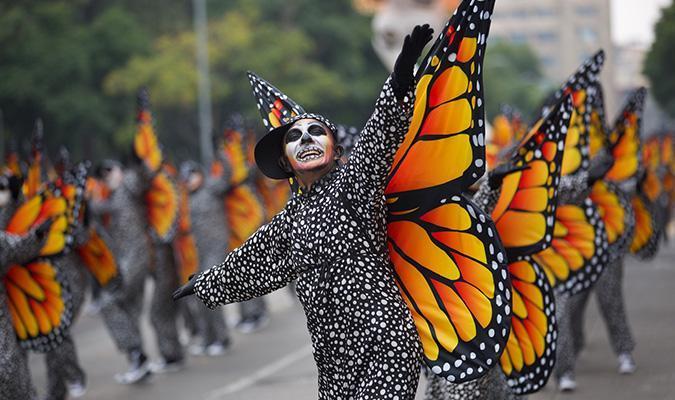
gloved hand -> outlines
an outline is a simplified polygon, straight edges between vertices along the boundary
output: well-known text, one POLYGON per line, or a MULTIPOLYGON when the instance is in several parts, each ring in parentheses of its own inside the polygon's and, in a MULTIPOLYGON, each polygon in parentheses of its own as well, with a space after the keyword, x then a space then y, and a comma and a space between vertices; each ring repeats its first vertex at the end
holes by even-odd
POLYGON ((402 49, 395 63, 392 75, 392 87, 397 100, 402 101, 405 95, 412 87, 414 83, 414 67, 422 52, 427 43, 433 38, 433 29, 427 24, 415 26, 412 32, 405 37, 402 49))
POLYGON ((588 186, 590 187, 594 185, 597 181, 603 178, 608 171, 612 168, 613 164, 613 158, 610 156, 602 158, 597 162, 589 168, 588 177, 588 186))
POLYGON ((10 193, 11 193, 12 198, 14 201, 18 200, 19 195, 20 195, 23 184, 23 179, 19 177, 15 176, 10 176, 8 180, 10 193))
POLYGON ((38 239, 41 240, 46 237, 46 236, 49 232, 53 223, 53 219, 49 218, 43 222, 37 227, 35 229, 35 233, 38 239))
POLYGON ((196 279, 193 279, 195 275, 190 275, 188 283, 180 287, 175 291, 173 292, 172 297, 174 301, 187 296, 192 295, 196 292, 194 288, 196 283, 196 279))
POLYGON ((529 165, 525 164, 521 166, 516 166, 510 162, 506 162, 508 163, 501 164, 488 173, 488 183, 491 189, 495 190, 500 187, 505 176, 515 172, 530 169, 529 165))

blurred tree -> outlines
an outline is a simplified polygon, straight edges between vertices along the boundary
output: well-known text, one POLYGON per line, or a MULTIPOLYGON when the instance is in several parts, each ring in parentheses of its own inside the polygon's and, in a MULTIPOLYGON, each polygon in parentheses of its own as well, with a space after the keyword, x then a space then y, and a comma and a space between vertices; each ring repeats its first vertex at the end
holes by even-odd
POLYGON ((484 79, 486 110, 488 121, 500 112, 501 105, 506 104, 513 106, 524 115, 534 115, 543 100, 547 89, 541 69, 540 61, 529 46, 501 41, 494 41, 489 44, 486 53, 484 65, 484 79))
POLYGON ((126 115, 127 109, 119 99, 101 96, 102 79, 114 68, 125 63, 129 55, 143 51, 147 48, 148 38, 133 17, 120 8, 110 7, 88 20, 78 2, 66 1, 35 2, 27 1, 0 5, 0 107, 4 112, 6 129, 17 138, 29 134, 35 118, 42 117, 45 123, 47 145, 68 144, 78 156, 86 152, 102 153, 111 142, 105 134, 111 132, 126 115))
POLYGON ((662 11, 661 17, 655 26, 655 39, 645 59, 643 68, 646 75, 651 83, 650 89, 657 101, 671 117, 675 117, 675 76, 673 73, 673 65, 675 65, 675 3, 671 3, 668 7, 665 7, 662 11))
MULTIPOLYGON (((232 113, 241 113, 253 119, 255 127, 262 129, 245 71, 252 70, 270 81, 309 110, 320 112, 341 123, 362 125, 372 110, 375 98, 387 74, 375 56, 370 45, 370 28, 368 20, 354 11, 349 0, 325 2, 312 2, 304 0, 234 0, 227 5, 209 3, 209 14, 214 15, 214 9, 221 11, 221 16, 209 20, 209 55, 214 113, 214 127, 219 131, 232 113)), ((197 152, 197 133, 196 108, 197 79, 195 65, 195 35, 191 30, 165 36, 156 39, 151 54, 133 57, 123 68, 116 70, 106 79, 105 88, 108 94, 130 96, 139 85, 148 84, 155 107, 161 139, 169 151, 175 149, 177 158, 194 157, 197 152)), ((129 141, 128 128, 122 127, 116 137, 129 141)))

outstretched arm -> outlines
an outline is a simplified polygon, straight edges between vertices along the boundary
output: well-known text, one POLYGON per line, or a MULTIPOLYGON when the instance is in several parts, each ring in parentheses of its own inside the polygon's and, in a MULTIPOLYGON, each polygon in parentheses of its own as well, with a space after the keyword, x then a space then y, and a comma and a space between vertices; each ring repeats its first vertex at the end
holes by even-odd
MULTIPOLYGON (((290 232, 292 224, 290 208, 293 202, 289 202, 286 208, 279 213, 267 224, 258 229, 244 244, 227 255, 222 263, 203 272, 194 278, 192 285, 195 293, 208 307, 213 309, 218 305, 244 301, 267 294, 286 285, 298 276, 298 272, 290 260, 291 244, 290 232)), ((173 297, 178 298, 192 293, 177 293, 173 297)))

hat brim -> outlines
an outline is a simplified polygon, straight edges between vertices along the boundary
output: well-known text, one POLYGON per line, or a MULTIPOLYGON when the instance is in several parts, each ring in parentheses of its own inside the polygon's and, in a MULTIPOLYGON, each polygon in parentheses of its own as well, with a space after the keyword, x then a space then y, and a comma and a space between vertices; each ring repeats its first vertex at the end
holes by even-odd
POLYGON ((285 134, 290 128, 293 122, 291 122, 273 129, 263 136, 256 144, 254 151, 255 162, 263 174, 269 178, 281 180, 293 177, 293 174, 282 169, 280 162, 282 155, 282 145, 285 134))

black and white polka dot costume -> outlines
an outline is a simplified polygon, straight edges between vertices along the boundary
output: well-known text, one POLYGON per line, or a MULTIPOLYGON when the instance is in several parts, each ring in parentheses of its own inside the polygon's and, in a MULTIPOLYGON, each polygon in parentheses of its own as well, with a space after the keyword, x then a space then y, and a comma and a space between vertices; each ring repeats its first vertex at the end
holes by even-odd
MULTIPOLYGON (((8 299, 4 284, 0 284, 0 399, 15 399, 19 400, 34 399, 36 395, 31 379, 26 352, 19 344, 11 320, 8 299)), ((4 277, 12 264, 27 262, 35 258, 45 242, 37 238, 34 231, 22 236, 10 234, 0 228, 0 280, 4 277)))
POLYGON ((321 178, 308 190, 290 199, 286 207, 237 249, 231 252, 222 263, 199 275, 195 287, 196 295, 211 308, 221 304, 243 301, 281 288, 297 277, 297 292, 304 309, 313 345, 314 356, 319 372, 319 399, 414 399, 421 363, 421 349, 413 321, 394 281, 394 276, 386 244, 386 210, 384 191, 387 175, 395 153, 408 128, 414 98, 411 90, 399 104, 388 79, 379 97, 373 114, 364 129, 347 163, 321 178))

